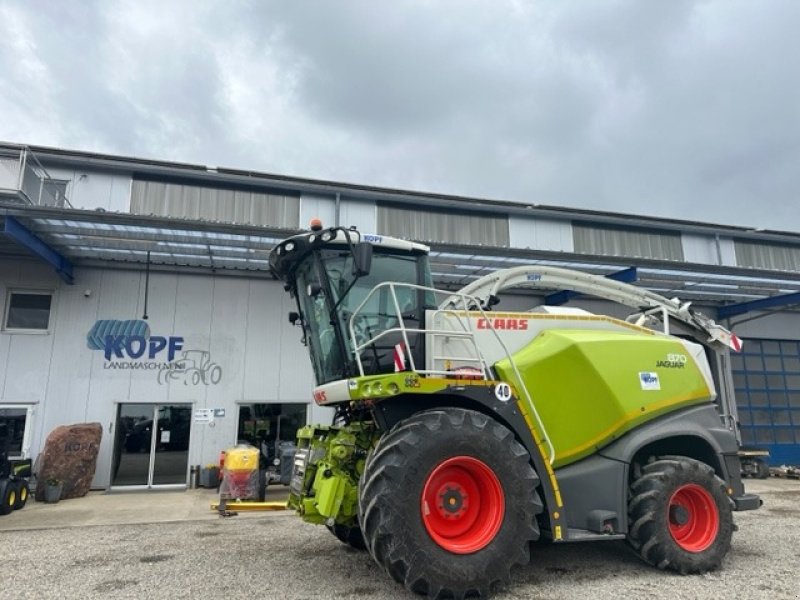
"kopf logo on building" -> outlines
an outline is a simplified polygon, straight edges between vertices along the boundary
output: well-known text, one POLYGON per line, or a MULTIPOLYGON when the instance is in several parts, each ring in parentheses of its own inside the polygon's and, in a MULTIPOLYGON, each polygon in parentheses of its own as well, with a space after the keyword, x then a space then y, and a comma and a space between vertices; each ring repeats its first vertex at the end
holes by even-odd
POLYGON ((131 371, 136 370, 155 371, 157 375, 157 382, 161 385, 182 381, 186 385, 216 385, 222 380, 222 367, 213 361, 209 350, 194 349, 184 350, 184 336, 157 336, 151 335, 148 323, 143 320, 97 320, 87 335, 87 346, 93 350, 102 350, 105 358, 104 369, 115 371, 131 371))
POLYGON ((151 336, 149 326, 144 320, 98 320, 87 335, 87 346, 94 350, 103 350, 105 359, 110 361, 114 358, 123 359, 127 358, 134 359, 145 357, 151 361, 163 357, 162 352, 166 349, 166 362, 172 362, 177 352, 183 348, 184 338, 179 336, 151 336))
POLYGON ((183 348, 183 337, 172 336, 166 338, 159 336, 152 336, 148 340, 142 336, 119 336, 107 335, 104 341, 104 353, 106 360, 111 360, 112 355, 118 358, 131 358, 135 359, 143 356, 147 350, 147 358, 153 360, 168 344, 167 362, 173 361, 177 350, 183 348))

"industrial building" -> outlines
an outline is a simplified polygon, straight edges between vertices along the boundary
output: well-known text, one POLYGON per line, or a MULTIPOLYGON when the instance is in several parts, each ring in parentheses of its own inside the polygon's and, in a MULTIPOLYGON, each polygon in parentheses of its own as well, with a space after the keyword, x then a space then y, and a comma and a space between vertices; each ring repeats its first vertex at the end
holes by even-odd
MULTIPOLYGON (((690 302, 744 338, 743 352, 731 355, 743 442, 769 448, 772 464, 800 463, 800 233, 546 206, 531 197, 528 204, 442 195, 273 175, 263 173, 0 142, 0 297, 3 307, 0 335, 0 415, 13 425, 12 455, 36 458, 54 426, 90 421, 102 423, 103 434, 93 488, 186 486, 190 466, 216 462, 219 451, 241 439, 290 439, 303 423, 330 418, 329 411, 312 403, 312 370, 298 330, 286 320, 293 303, 268 270, 267 256, 277 241, 302 229, 315 216, 328 225, 356 226, 360 231, 420 241, 430 246, 435 286, 454 290, 493 269, 529 263, 563 266, 616 278, 690 302)), ((534 300, 604 311, 620 310, 562 291, 534 300)), ((532 298, 511 296, 502 307, 530 305, 532 298)))

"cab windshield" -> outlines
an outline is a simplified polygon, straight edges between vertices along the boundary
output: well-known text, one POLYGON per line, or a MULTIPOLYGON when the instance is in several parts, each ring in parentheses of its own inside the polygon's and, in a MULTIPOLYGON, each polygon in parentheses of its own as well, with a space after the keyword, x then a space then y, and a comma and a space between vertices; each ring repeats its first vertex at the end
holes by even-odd
MULTIPOLYGON (((297 291, 306 329, 306 336, 318 385, 357 374, 349 332, 349 324, 353 313, 377 284, 385 282, 431 285, 426 256, 383 252, 374 252, 369 275, 358 277, 353 274, 353 256, 344 246, 341 250, 327 249, 306 259, 296 270, 297 291)), ((381 288, 361 310, 354 326, 357 342, 361 344, 379 333, 399 325, 396 308, 388 288, 381 288)), ((361 355, 367 373, 390 372, 393 368, 391 349, 396 341, 388 340, 380 348, 372 346, 361 355)), ((396 288, 396 295, 403 319, 414 323, 405 325, 415 327, 421 317, 420 304, 421 293, 408 288, 396 288)))

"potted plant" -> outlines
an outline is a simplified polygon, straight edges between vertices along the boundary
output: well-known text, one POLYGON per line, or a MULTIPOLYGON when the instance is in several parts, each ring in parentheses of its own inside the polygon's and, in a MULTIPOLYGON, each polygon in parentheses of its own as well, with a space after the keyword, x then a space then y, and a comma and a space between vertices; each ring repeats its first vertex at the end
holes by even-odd
POLYGON ((63 489, 63 483, 59 478, 51 477, 45 480, 44 498, 46 503, 56 503, 60 500, 63 489))
POLYGON ((216 464, 210 463, 203 467, 200 472, 200 487, 207 488, 216 488, 219 484, 219 469, 216 464))

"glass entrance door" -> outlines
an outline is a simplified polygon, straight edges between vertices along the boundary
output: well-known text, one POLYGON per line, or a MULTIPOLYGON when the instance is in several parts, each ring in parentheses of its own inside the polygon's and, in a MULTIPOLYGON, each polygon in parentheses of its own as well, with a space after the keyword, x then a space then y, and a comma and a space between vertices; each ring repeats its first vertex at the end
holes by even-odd
POLYGON ((191 405, 164 405, 157 408, 157 436, 153 452, 153 463, 150 485, 165 485, 186 484, 187 480, 188 455, 191 424, 191 405))
POLYGON ((125 486, 147 487, 175 485, 186 486, 189 442, 191 426, 191 405, 127 404, 120 404, 118 410, 112 482, 112 487, 125 486))

